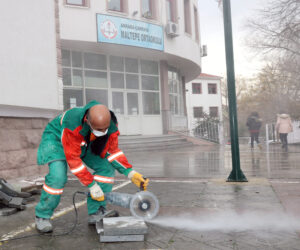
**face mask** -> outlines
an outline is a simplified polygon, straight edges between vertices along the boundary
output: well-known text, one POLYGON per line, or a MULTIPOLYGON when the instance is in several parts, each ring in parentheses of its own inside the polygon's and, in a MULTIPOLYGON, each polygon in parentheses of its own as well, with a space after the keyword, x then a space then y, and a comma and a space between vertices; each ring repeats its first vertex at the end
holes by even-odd
POLYGON ((99 131, 92 129, 92 133, 97 137, 100 137, 106 135, 108 131, 108 130, 107 128, 104 132, 100 131, 99 131))

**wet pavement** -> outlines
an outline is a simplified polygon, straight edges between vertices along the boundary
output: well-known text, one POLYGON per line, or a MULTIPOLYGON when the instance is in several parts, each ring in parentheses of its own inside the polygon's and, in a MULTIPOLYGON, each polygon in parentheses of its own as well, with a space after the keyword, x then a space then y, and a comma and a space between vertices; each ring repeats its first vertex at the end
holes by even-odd
MULTIPOLYGON (((231 171, 230 147, 208 146, 197 146, 180 149, 173 149, 135 153, 131 152, 127 154, 135 169, 151 179, 149 190, 155 194, 160 202, 161 209, 158 217, 151 223, 147 223, 149 231, 144 242, 119 243, 100 243, 94 227, 87 226, 87 211, 83 196, 78 195, 76 201, 79 205, 78 213, 79 223, 72 234, 59 237, 40 236, 3 243, 0 249, 300 249, 300 146, 290 146, 288 153, 282 151, 280 145, 265 146, 262 150, 255 148, 252 152, 247 145, 240 145, 241 167, 249 182, 245 183, 227 183, 226 179, 231 171)), ((8 237, 21 236, 35 233, 34 224, 34 207, 35 203, 31 203, 26 210, 7 217, 0 217, 0 235, 8 237)), ((86 190, 75 178, 70 178, 65 189, 58 211, 53 221, 56 233, 68 230, 72 227, 74 220, 74 211, 72 207, 72 194, 77 190, 86 190)), ((118 174, 118 180, 115 185, 116 191, 134 194, 138 190, 133 184, 119 185, 127 180, 118 174)), ((129 209, 108 206, 117 210, 125 217, 131 214, 129 209)))

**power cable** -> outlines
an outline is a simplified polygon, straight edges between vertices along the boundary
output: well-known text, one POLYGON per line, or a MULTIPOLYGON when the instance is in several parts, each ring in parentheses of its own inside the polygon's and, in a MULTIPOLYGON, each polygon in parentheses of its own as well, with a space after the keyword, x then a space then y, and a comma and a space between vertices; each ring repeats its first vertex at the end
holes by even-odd
POLYGON ((57 237, 58 237, 70 234, 74 231, 78 223, 78 212, 75 204, 75 200, 76 194, 81 194, 86 195, 86 193, 85 192, 77 191, 73 194, 73 203, 75 214, 75 221, 72 228, 69 230, 65 232, 55 234, 51 233, 40 233, 28 235, 17 237, 12 238, 8 239, 0 239, 0 243, 3 242, 11 241, 16 240, 28 238, 39 236, 57 237))

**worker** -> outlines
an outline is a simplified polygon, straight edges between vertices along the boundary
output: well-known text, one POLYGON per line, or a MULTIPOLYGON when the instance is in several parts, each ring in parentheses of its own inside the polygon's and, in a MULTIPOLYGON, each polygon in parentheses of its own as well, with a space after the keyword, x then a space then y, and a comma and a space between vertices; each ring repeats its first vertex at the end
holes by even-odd
POLYGON ((37 156, 37 160, 39 165, 49 164, 49 172, 45 178, 45 182, 43 186, 40 200, 35 209, 35 219, 36 229, 40 232, 44 233, 51 232, 53 229, 50 219, 55 209, 58 205, 67 180, 67 167, 78 178, 81 183, 89 188, 89 195, 87 199, 87 205, 89 217, 88 224, 94 224, 102 219, 107 213, 104 193, 111 191, 114 180, 115 169, 129 178, 133 183, 139 187, 143 186, 146 191, 150 179, 144 179, 142 175, 132 169, 132 165, 128 163, 127 159, 124 154, 118 147, 118 141, 119 131, 117 125, 117 120, 113 112, 109 110, 106 106, 94 101, 90 101, 85 107, 77 107, 70 109, 53 119, 46 127, 39 146, 37 156), (95 171, 92 175, 88 170, 87 166, 95 171))

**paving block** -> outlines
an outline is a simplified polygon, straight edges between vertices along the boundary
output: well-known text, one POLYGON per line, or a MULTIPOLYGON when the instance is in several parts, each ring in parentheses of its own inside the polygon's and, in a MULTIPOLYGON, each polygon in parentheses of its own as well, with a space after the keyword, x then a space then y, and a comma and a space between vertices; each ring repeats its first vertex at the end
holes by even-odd
POLYGON ((148 230, 148 228, 144 221, 140 219, 136 218, 132 216, 126 216, 124 217, 118 217, 104 218, 103 221, 103 225, 104 235, 107 236, 112 236, 131 235, 137 235, 146 234, 148 230))
POLYGON ((100 233, 100 242, 127 242, 140 241, 144 241, 144 235, 127 235, 111 236, 101 235, 100 233))
POLYGON ((1 208, 0 211, 0 216, 8 216, 13 214, 17 212, 18 211, 17 208, 1 208))
POLYGON ((101 234, 104 230, 103 229, 103 220, 98 221, 100 222, 96 222, 96 228, 97 234, 101 234))

